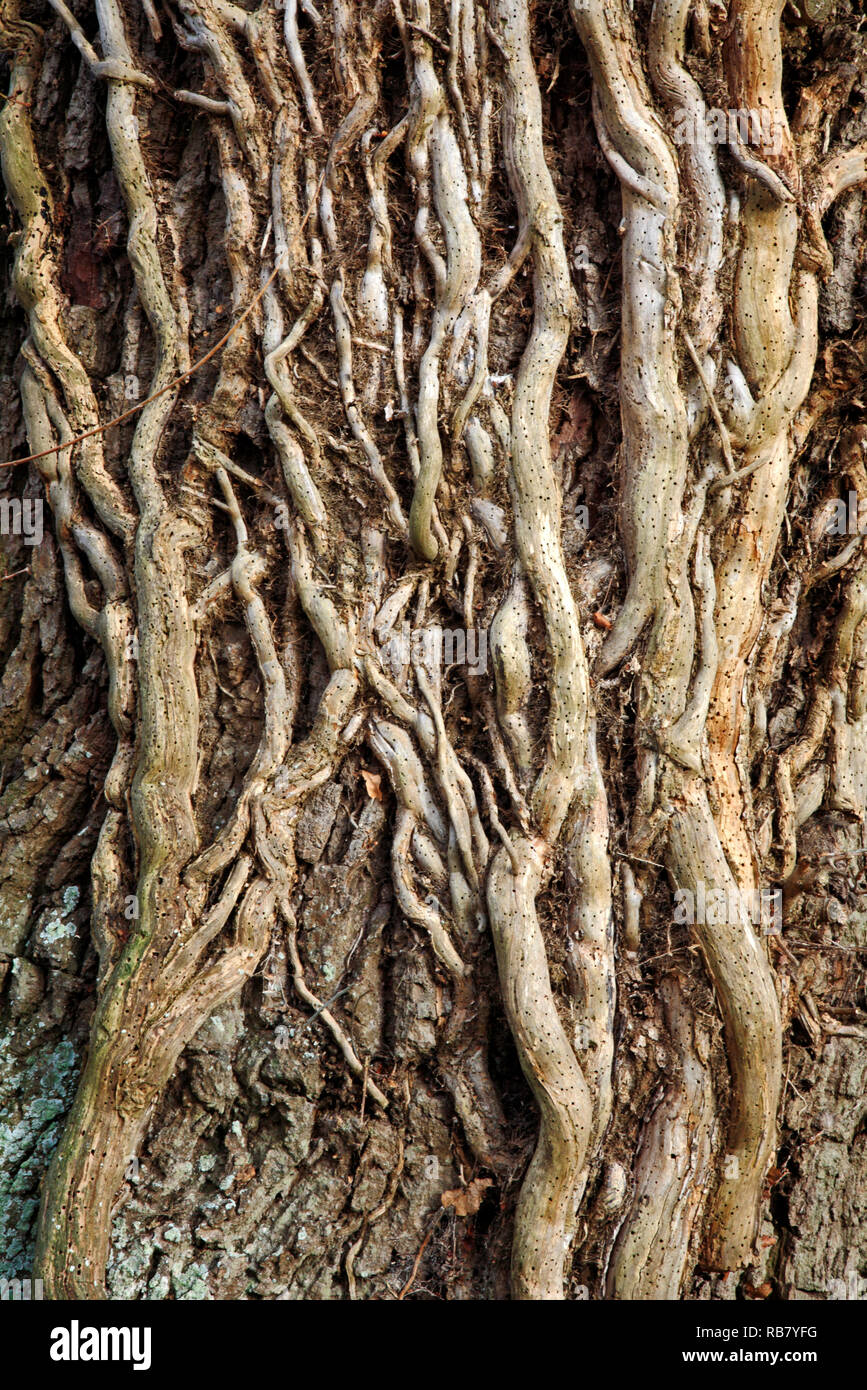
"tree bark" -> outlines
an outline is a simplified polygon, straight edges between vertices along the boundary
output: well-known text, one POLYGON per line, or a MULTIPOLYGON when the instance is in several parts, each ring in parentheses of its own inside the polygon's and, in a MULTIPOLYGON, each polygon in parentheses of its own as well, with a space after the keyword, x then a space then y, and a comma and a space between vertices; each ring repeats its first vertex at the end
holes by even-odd
POLYGON ((0 1275, 40 1277, 50 1298, 819 1299, 864 1296, 867 871, 867 426, 863 425, 867 43, 855 6, 690 0, 381 0, 369 5, 213 0, 2 0, 0 25, 8 72, 0 141, 6 201, 2 444, 0 1018, 0 1275))

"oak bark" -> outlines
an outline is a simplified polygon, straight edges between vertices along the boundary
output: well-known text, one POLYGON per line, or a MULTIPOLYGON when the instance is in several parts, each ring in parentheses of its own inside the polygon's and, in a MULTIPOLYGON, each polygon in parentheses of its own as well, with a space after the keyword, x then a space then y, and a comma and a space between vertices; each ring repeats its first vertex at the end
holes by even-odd
POLYGON ((864 1296, 867 871, 867 438, 862 397, 867 359, 867 34, 850 0, 825 13, 776 0, 562 0, 382 0, 370 5, 218 0, 1 0, 0 31, 7 70, 0 145, 6 199, 2 433, 0 1043, 0 1275, 41 1277, 51 1298, 824 1298, 864 1296))

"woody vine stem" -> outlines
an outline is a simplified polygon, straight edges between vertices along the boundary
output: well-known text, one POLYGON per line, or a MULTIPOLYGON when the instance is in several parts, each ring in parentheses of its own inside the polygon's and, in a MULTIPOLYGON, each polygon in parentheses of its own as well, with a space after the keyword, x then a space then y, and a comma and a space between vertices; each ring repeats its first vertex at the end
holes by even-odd
MULTIPOLYGON (((678 1297, 692 1258, 721 1273, 748 1265, 777 1144, 787 1006, 778 975, 780 945, 760 934, 748 904, 793 874, 805 805, 822 770, 821 801, 858 816, 867 697, 866 573, 861 542, 823 559, 822 581, 836 575, 836 627, 802 730, 780 754, 768 744, 766 698, 805 579, 793 569, 786 601, 769 608, 796 460, 831 398, 816 389, 820 283, 835 271, 821 221, 842 195, 867 180, 867 145, 825 140, 859 76, 854 63, 802 90, 791 120, 783 101, 782 0, 730 0, 725 16, 691 0, 655 0, 644 45, 623 0, 570 0, 567 13, 590 68, 595 139, 622 197, 618 487, 626 588, 603 632, 584 609, 571 539, 577 482, 552 450, 552 408, 576 322, 576 272, 549 147, 529 0, 334 0, 326 15, 311 5, 169 0, 163 12, 136 0, 95 0, 95 22, 52 0, 54 16, 103 93, 105 130, 124 209, 137 334, 151 340, 152 381, 126 424, 122 470, 106 456, 107 413, 68 328, 62 270, 66 221, 32 115, 47 38, 24 0, 2 0, 0 30, 12 67, 0 125, 3 180, 18 223, 13 286, 26 317, 19 387, 29 450, 45 489, 73 618, 104 654, 115 747, 91 878, 99 983, 85 1066, 42 1195, 36 1268, 51 1298, 103 1297, 112 1206, 183 1050, 205 1020, 249 982, 275 940, 285 943, 296 1000, 328 1031, 370 1110, 394 1108, 339 1005, 310 987, 298 917, 297 829, 354 749, 378 764, 389 800, 393 902, 424 942, 450 1004, 436 1062, 475 1161, 492 1175, 510 1175, 517 1159, 490 1061, 481 962, 492 944, 502 1010, 538 1111, 538 1134, 513 1217, 512 1294, 521 1300, 565 1297, 575 1234, 599 1183, 618 1065, 616 960, 635 948, 664 863, 671 885, 691 893, 721 890, 734 908, 712 925, 697 921, 690 971, 707 974, 724 1027, 725 1072, 715 1071, 685 973, 667 973, 661 993, 676 1072, 644 1129, 605 1276, 613 1298, 678 1297), (222 183, 232 322, 205 388, 193 369, 184 187, 158 175, 148 142, 149 113, 170 99, 182 120, 204 122, 222 183), (260 679, 261 734, 230 817, 202 836, 199 732, 210 637, 228 613, 243 625, 260 679), (637 675, 634 798, 615 856, 600 724, 600 693, 637 675), (450 678, 418 648, 397 660, 389 638, 446 623, 489 628, 490 670, 467 674, 464 726, 451 710, 450 678), (711 20, 726 37, 718 64, 732 106, 761 118, 732 151, 712 140, 708 118, 711 20), (329 674, 308 719, 294 638, 303 629, 320 643, 329 674), (341 118, 329 124, 309 68, 313 46, 330 46, 341 118), (260 467, 239 444, 251 410, 260 422, 260 467), (139 910, 127 941, 111 927, 131 890, 139 910), (179 53, 200 82, 180 89, 167 80, 179 53), (191 561, 204 553, 221 557, 206 578, 191 561), (559 941, 567 968, 551 972, 551 941, 559 941)), ((838 468, 867 501, 864 427, 843 433, 838 468)))

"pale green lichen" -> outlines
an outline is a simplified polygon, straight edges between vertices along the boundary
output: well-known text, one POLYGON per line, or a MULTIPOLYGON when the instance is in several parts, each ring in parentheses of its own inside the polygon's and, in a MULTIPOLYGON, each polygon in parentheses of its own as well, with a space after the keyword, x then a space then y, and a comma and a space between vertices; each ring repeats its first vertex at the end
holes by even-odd
POLYGON ((63 891, 62 897, 65 915, 71 913, 78 904, 80 897, 80 888, 76 885, 69 885, 63 891))
POLYGON ((147 1297, 149 1301, 158 1301, 168 1299, 171 1288, 171 1281, 167 1273, 161 1270, 150 1279, 147 1290, 147 1297))
POLYGON ((172 1286, 176 1300, 195 1301, 211 1300, 211 1296, 208 1285, 208 1269, 204 1264, 194 1263, 182 1270, 172 1270, 171 1277, 172 1286))
POLYGON ((9 1035, 0 1036, 0 1278, 28 1276, 32 1260, 35 1220, 39 1205, 38 1186, 58 1141, 62 1119, 72 1099, 80 1059, 69 1039, 46 1041, 35 1037, 25 1053, 13 1053, 9 1035))
POLYGON ((51 944, 67 939, 73 938, 76 934, 75 923, 66 921, 58 914, 53 914, 45 922, 41 929, 41 938, 44 943, 51 944))
MULTIPOLYGON (((141 1289, 151 1263, 154 1248, 152 1241, 137 1237, 125 1256, 109 1269, 109 1293, 112 1298, 125 1301, 132 1301, 141 1297, 141 1289)), ((117 1237, 117 1228, 123 1224, 115 1220, 114 1227, 115 1237, 117 1237)))

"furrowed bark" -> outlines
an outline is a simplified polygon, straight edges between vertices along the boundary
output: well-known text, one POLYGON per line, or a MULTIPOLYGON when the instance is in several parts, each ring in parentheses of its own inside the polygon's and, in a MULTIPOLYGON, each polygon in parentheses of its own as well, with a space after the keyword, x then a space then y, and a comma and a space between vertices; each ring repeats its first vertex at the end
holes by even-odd
POLYGON ((38 1275, 52 1298, 824 1298, 857 1245, 865 903, 865 430, 857 418, 867 354, 856 294, 863 277, 867 49, 849 4, 824 17, 772 0, 718 6, 590 0, 377 0, 377 4, 98 0, 96 8, 5 0, 0 15, 11 80, 0 113, 0 157, 11 223, 0 243, 10 314, 0 349, 0 752, 0 1096, 13 1118, 0 1132, 0 1277, 38 1275))

